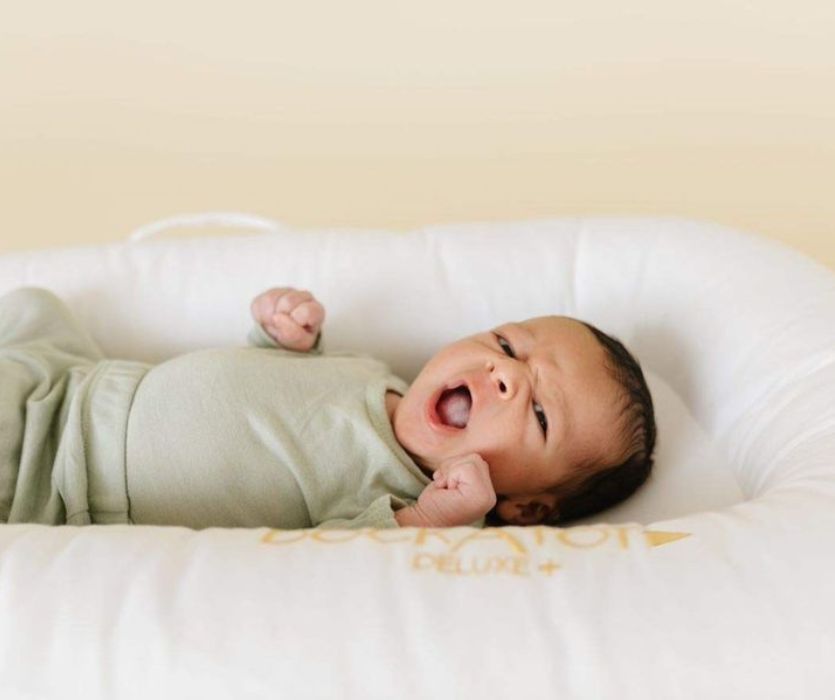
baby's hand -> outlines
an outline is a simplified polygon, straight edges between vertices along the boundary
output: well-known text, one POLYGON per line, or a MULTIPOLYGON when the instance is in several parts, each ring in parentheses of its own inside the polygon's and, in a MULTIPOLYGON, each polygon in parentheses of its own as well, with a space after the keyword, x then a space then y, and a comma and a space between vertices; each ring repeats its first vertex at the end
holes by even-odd
POLYGON ((251 312, 253 317, 275 341, 284 347, 299 351, 308 351, 313 347, 325 317, 324 307, 307 291, 290 288, 274 288, 257 295, 251 304, 251 312))
POLYGON ((495 506, 497 497, 490 479, 488 463, 479 455, 472 453, 448 459, 433 473, 433 481, 421 493, 416 505, 426 521, 436 527, 447 527, 468 525, 482 517, 495 506))

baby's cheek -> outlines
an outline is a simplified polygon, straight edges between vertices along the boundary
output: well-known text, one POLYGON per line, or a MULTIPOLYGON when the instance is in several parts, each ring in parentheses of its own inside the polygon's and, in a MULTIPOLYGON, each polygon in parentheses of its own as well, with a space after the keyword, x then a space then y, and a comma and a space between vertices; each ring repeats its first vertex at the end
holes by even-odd
POLYGON ((518 454, 523 447, 518 436, 506 428, 500 421, 489 425, 468 425, 466 431, 474 452, 478 452, 486 460, 488 453, 496 457, 518 454))
POLYGON ((481 456, 487 463, 492 484, 497 491, 509 488, 513 485, 518 475, 515 473, 517 464, 523 462, 523 459, 515 459, 510 451, 503 446, 492 445, 494 446, 483 446, 473 450, 481 456))

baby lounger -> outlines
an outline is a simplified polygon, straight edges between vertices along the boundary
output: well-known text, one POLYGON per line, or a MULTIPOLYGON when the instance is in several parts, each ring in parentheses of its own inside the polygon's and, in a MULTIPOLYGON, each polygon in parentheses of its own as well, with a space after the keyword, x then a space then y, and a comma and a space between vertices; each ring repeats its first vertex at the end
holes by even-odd
POLYGON ((380 357, 408 382, 441 345, 505 321, 553 313, 583 318, 624 341, 641 361, 654 396, 659 433, 655 471, 643 489, 626 503, 569 528, 290 531, 91 526, 86 528, 0 525, 0 695, 4 698, 102 698, 508 698, 832 698, 835 691, 835 274, 782 244, 710 223, 670 218, 594 218, 436 226, 414 231, 330 230, 296 231, 260 219, 207 216, 167 223, 243 223, 267 230, 248 235, 163 239, 156 224, 123 244, 0 255, 0 294, 24 284, 49 287, 67 301, 109 356, 154 361, 200 347, 245 343, 251 297, 271 285, 311 289, 328 310, 322 339, 326 350, 352 350, 380 357))

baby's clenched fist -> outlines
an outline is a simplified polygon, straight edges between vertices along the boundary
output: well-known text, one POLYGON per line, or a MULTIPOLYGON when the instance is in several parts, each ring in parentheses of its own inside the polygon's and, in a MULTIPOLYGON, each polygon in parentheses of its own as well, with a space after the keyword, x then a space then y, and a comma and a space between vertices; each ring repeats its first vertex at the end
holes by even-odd
POLYGON ((290 288, 274 288, 257 295, 251 304, 251 312, 254 320, 262 326, 267 334, 283 347, 299 351, 308 351, 314 346, 325 317, 325 310, 321 303, 317 301, 309 291, 290 288))
POLYGON ((421 493, 416 504, 424 519, 436 527, 468 526, 487 514, 496 505, 497 497, 491 481, 487 462, 477 452, 446 459, 433 474, 433 481, 421 493))

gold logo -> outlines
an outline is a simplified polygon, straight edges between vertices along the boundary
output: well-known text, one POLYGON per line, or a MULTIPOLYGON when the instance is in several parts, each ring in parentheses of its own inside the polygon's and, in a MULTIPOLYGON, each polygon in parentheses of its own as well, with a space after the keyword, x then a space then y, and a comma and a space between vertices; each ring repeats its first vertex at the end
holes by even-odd
POLYGON ((278 547, 286 547, 308 542, 327 547, 349 543, 376 548, 381 546, 392 549, 400 556, 407 558, 409 567, 413 572, 461 576, 551 576, 567 567, 579 555, 609 555, 616 553, 646 551, 689 537, 690 533, 647 530, 636 524, 615 525, 597 524, 565 528, 540 526, 473 529, 469 528, 416 528, 337 530, 333 529, 269 530, 261 537, 261 543, 278 547))

